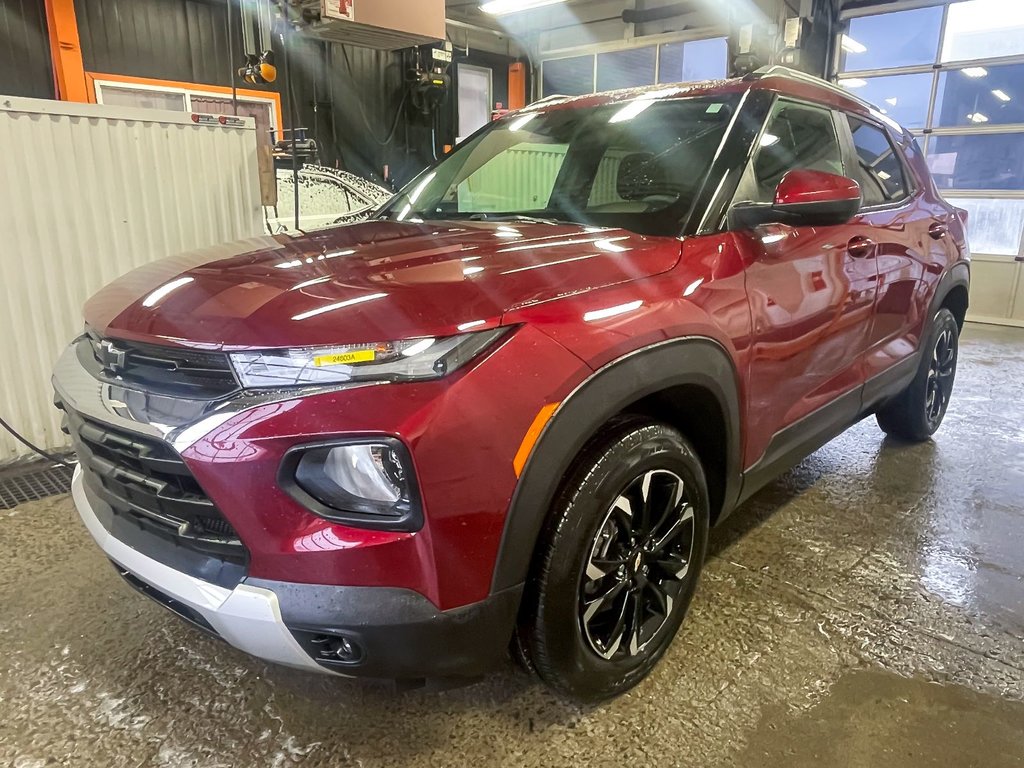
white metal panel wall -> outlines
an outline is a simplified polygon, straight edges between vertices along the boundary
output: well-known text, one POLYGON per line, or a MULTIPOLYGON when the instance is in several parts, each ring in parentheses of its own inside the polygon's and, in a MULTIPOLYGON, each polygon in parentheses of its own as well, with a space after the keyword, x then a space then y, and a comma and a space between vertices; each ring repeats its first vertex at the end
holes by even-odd
MULTIPOLYGON (((0 96, 0 368, 0 415, 37 445, 52 449, 67 445, 51 402, 50 373, 58 354, 83 327, 81 308, 87 298, 116 277, 147 262, 183 251, 262 233, 255 127, 251 117, 239 128, 194 124, 189 114, 0 96)), ((0 428, 0 463, 28 452, 0 428)))

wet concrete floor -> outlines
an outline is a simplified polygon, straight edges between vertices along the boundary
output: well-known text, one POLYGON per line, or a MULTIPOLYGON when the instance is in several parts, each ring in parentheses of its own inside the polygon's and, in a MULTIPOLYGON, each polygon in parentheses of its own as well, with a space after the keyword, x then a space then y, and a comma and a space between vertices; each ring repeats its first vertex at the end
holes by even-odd
POLYGON ((853 766, 1024 766, 1024 331, 970 324, 963 337, 961 370, 950 414, 933 443, 908 447, 885 440, 872 419, 863 422, 769 486, 712 535, 712 554, 687 623, 656 672, 631 693, 597 708, 579 708, 562 702, 510 666, 475 686, 443 692, 393 693, 387 686, 338 680, 268 667, 198 633, 124 586, 78 523, 69 499, 61 496, 0 513, 0 766, 456 766, 853 766))

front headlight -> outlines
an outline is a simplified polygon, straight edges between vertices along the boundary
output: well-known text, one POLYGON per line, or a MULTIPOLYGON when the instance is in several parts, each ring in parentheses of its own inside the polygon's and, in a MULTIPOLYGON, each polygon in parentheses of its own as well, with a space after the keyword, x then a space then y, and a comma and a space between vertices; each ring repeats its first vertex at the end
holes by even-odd
POLYGON ((511 329, 506 327, 442 338, 422 338, 391 342, 360 344, 331 347, 314 347, 238 352, 229 355, 233 367, 242 385, 248 388, 273 388, 308 385, 325 385, 355 381, 407 381, 440 378, 456 370, 481 352, 511 329))

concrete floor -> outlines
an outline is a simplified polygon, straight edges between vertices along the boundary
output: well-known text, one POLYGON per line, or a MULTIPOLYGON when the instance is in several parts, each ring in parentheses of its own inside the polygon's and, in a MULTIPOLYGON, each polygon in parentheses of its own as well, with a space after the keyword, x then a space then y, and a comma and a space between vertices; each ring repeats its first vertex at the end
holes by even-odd
POLYGON ((960 374, 951 410, 934 443, 908 447, 885 441, 872 420, 865 421, 768 487, 712 535, 712 554, 688 621, 658 670, 633 692, 599 708, 580 709, 561 702, 511 667, 477 685, 452 691, 395 694, 384 686, 317 677, 265 666, 199 634, 122 584, 78 523, 68 497, 56 498, 0 513, 0 766, 227 766, 626 765, 639 760, 662 766, 1024 766, 1024 331, 970 325, 964 335, 960 374))

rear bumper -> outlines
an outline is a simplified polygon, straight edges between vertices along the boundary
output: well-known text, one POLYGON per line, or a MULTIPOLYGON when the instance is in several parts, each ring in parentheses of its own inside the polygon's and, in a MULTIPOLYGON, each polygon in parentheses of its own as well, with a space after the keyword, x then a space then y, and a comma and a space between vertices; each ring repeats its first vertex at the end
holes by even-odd
POLYGON ((81 471, 77 469, 72 485, 73 498, 83 522, 100 547, 137 589, 241 650, 266 661, 308 671, 346 675, 406 679, 470 676, 483 673, 504 658, 521 596, 521 586, 495 594, 482 601, 450 611, 441 611, 419 593, 400 588, 328 586, 245 578, 231 589, 186 574, 150 557, 113 536, 102 523, 96 508, 105 504, 87 491, 81 471), (352 661, 322 658, 323 639, 344 637, 359 651, 352 661))

